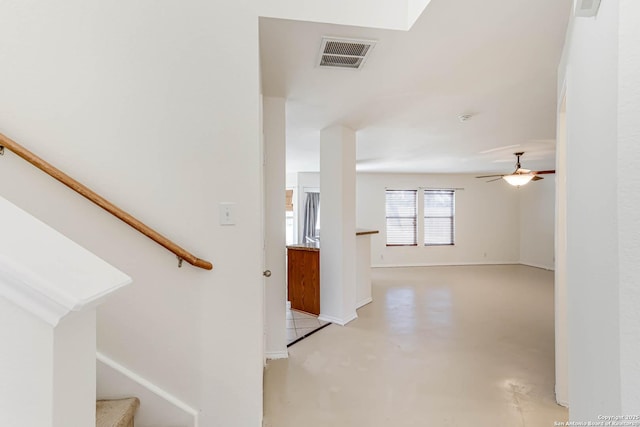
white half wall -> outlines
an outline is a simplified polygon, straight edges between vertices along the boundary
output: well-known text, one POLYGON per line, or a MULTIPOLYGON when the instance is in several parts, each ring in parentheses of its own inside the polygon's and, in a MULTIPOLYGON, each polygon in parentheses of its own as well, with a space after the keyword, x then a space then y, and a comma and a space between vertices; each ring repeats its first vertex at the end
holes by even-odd
POLYGON ((95 372, 96 332, 96 307, 115 292, 131 282, 131 278, 50 227, 0 197, 0 217, 4 226, 0 243, 0 376, 0 426, 65 427, 71 425, 84 426, 95 424, 96 377, 95 372))
POLYGON ((0 295, 0 323, 7 326, 2 329, 2 345, 0 349, 0 361, 3 367, 3 379, 0 383, 0 424, 8 426, 28 425, 33 426, 53 426, 54 400, 51 394, 54 389, 53 361, 54 331, 50 325, 0 295), (20 329, 13 326, 20 325, 20 329))
POLYGON ((504 182, 487 183, 470 175, 388 174, 357 173, 357 227, 379 230, 380 234, 371 235, 372 266, 410 266, 433 265, 518 263, 520 259, 520 226, 519 191, 504 182), (440 188, 464 188, 457 191, 455 196, 456 210, 456 234, 454 246, 433 246, 427 247, 419 243, 417 247, 386 247, 385 189, 418 189, 419 187, 440 188))
POLYGON ((527 265, 551 270, 555 269, 555 243, 554 239, 555 233, 555 175, 551 174, 544 176, 543 180, 532 182, 516 190, 520 197, 520 263, 527 265))

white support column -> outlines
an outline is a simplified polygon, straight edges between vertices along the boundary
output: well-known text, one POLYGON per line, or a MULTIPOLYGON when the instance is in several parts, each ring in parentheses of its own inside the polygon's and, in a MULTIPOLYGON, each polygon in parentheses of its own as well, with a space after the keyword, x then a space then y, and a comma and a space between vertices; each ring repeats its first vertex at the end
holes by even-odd
POLYGON ((356 309, 356 234, 355 221, 356 177, 355 162, 356 138, 353 130, 340 126, 335 126, 321 130, 320 147, 320 188, 321 192, 320 205, 320 248, 320 300, 320 319, 343 325, 357 318, 356 309))
POLYGON ((4 199, 0 198, 0 216, 4 225, 0 248, 0 377, 0 426, 66 427, 95 425, 96 363, 96 308, 109 294, 131 282, 130 278, 4 199))
POLYGON ((271 276, 265 279, 265 324, 266 332, 265 357, 269 359, 288 358, 286 343, 286 264, 285 249, 286 241, 285 214, 285 195, 286 177, 285 173, 286 141, 285 127, 286 123, 285 98, 263 97, 263 124, 265 163, 264 162, 265 212, 264 226, 265 240, 265 269, 271 270, 271 276))

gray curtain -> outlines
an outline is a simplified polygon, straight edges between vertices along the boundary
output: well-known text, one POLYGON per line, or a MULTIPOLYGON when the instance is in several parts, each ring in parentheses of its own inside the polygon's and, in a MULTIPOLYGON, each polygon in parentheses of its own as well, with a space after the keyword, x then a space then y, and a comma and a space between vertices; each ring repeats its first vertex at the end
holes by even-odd
POLYGON ((306 196, 304 217, 303 234, 301 243, 309 243, 307 237, 312 239, 316 238, 316 225, 318 216, 320 199, 320 193, 312 192, 308 192, 306 196))

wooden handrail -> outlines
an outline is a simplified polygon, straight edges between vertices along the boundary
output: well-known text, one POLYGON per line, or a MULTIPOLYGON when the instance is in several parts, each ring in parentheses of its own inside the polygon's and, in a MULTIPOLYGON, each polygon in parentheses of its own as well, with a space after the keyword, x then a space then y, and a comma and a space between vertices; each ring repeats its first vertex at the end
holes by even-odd
POLYGON ((213 268, 212 264, 195 256, 146 225, 93 191, 42 159, 17 143, 4 135, 0 133, 0 146, 6 148, 33 165, 76 192, 99 206, 105 210, 175 254, 180 261, 183 260, 197 267, 209 270, 213 268))

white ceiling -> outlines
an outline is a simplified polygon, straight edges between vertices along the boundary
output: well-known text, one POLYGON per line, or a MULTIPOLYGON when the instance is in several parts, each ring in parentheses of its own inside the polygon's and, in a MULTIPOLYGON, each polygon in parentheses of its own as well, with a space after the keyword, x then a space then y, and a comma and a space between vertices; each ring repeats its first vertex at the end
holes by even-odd
POLYGON ((357 131, 357 171, 381 172, 474 173, 511 171, 515 160, 512 152, 524 150, 523 167, 535 170, 554 169, 555 147, 556 75, 572 0, 433 0, 409 32, 261 18, 260 33, 263 91, 267 95, 287 98, 287 172, 319 171, 319 131, 327 126, 342 124, 357 131), (322 35, 372 39, 379 41, 362 70, 319 68, 316 64, 322 35), (472 118, 464 123, 458 120, 459 114, 473 114, 472 118))

